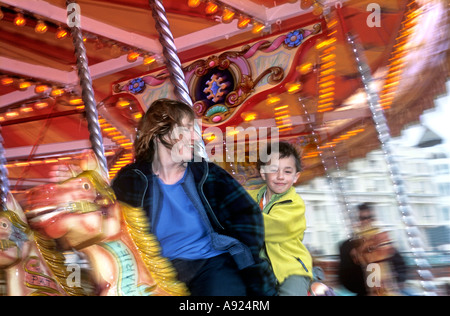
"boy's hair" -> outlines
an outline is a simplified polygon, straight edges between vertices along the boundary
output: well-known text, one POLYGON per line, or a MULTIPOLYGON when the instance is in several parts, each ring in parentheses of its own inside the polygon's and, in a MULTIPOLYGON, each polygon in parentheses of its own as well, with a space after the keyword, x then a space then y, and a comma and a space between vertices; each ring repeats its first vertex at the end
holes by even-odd
POLYGON ((295 162, 296 172, 301 172, 302 168, 300 156, 295 147, 291 144, 287 142, 280 142, 275 144, 269 143, 264 154, 264 151, 260 153, 260 158, 257 163, 257 168, 259 170, 268 163, 271 158, 272 154, 279 154, 279 159, 290 157, 292 156, 295 162), (267 157, 265 154, 267 152, 267 157), (265 158, 267 159, 260 159, 265 158))

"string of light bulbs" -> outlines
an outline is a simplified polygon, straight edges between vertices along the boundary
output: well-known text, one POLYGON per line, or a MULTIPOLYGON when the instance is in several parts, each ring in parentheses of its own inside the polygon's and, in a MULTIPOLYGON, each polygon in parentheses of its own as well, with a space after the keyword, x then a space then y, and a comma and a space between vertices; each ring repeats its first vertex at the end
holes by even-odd
MULTIPOLYGON (((39 16, 15 8, 7 7, 0 7, 0 20, 12 22, 14 25, 20 28, 27 27, 33 27, 35 32, 39 34, 44 34, 50 32, 55 33, 55 38, 59 40, 63 40, 71 36, 70 35, 67 27, 39 16)), ((110 48, 111 57, 116 58, 123 54, 127 54, 127 61, 131 63, 136 62, 141 56, 143 65, 150 65, 160 58, 154 54, 135 47, 131 47, 122 43, 109 39, 103 38, 95 34, 89 32, 83 31, 83 42, 93 42, 96 49, 108 47, 110 48)))
MULTIPOLYGON (((251 25, 252 25, 252 32, 255 34, 261 33, 269 27, 265 22, 235 7, 217 0, 187 0, 187 5, 191 8, 199 8, 203 9, 206 15, 216 15, 220 16, 220 21, 226 24, 230 23, 237 18, 237 27, 240 29, 245 29, 251 25)), ((303 10, 308 10, 312 8, 312 13, 318 16, 324 13, 323 5, 318 0, 300 0, 300 8, 303 10)), ((288 3, 294 3, 298 0, 289 0, 288 3)))

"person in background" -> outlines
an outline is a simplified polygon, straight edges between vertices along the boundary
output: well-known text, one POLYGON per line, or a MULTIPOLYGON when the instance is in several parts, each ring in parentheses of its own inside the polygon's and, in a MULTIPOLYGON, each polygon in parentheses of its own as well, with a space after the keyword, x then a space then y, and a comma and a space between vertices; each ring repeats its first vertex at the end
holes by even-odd
POLYGON ((304 201, 296 192, 294 186, 300 175, 301 169, 301 160, 294 146, 286 142, 282 142, 269 145, 266 151, 269 159, 266 163, 260 159, 258 166, 262 178, 265 182, 264 186, 257 190, 248 191, 257 203, 258 202, 263 213, 265 233, 265 248, 260 255, 270 262, 278 282, 278 295, 283 296, 307 296, 313 275, 312 268, 312 258, 308 250, 302 242, 306 228, 305 209, 304 201))
POLYGON ((160 242, 163 256, 170 259, 178 273, 179 280, 185 282, 193 296, 242 296, 247 295, 260 296, 276 294, 275 279, 268 263, 260 258, 259 254, 264 244, 264 231, 263 218, 258 206, 239 183, 232 178, 225 170, 214 164, 198 159, 194 159, 194 148, 198 140, 194 128, 195 115, 191 107, 181 102, 165 99, 161 99, 154 102, 140 121, 134 146, 135 150, 135 162, 122 168, 112 182, 112 186, 118 199, 134 207, 141 207, 146 211, 152 232, 160 242))
MULTIPOLYGON (((338 272, 338 278, 341 284, 348 290, 359 296, 366 296, 369 294, 367 288, 366 275, 363 267, 358 259, 357 249, 361 247, 362 240, 361 235, 375 228, 374 223, 375 216, 372 205, 369 203, 364 203, 359 205, 358 206, 358 219, 357 228, 358 232, 351 238, 343 242, 339 247, 340 257, 338 272)), ((392 254, 389 256, 388 261, 399 290, 403 290, 403 285, 407 278, 407 266, 403 258, 397 250, 393 247, 391 247, 392 254)))

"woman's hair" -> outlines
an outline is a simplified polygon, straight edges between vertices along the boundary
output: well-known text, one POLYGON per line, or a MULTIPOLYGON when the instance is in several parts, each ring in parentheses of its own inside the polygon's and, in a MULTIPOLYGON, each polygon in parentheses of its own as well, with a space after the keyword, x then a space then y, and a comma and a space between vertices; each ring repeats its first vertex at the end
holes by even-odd
POLYGON ((139 123, 136 139, 134 145, 136 160, 139 161, 143 160, 148 162, 152 162, 154 157, 156 148, 155 139, 158 139, 166 148, 172 149, 173 143, 168 142, 164 136, 169 135, 176 125, 181 125, 184 118, 195 119, 195 114, 191 107, 188 105, 179 101, 166 99, 159 99, 153 102, 139 123))

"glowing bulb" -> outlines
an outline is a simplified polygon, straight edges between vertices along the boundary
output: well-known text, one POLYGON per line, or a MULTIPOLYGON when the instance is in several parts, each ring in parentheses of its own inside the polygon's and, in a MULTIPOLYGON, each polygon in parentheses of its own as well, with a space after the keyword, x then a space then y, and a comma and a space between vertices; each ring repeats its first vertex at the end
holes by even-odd
POLYGON ((31 85, 31 83, 27 81, 23 80, 21 80, 18 85, 20 90, 24 90, 28 89, 31 85))
POLYGON ((33 112, 33 108, 30 106, 24 105, 20 108, 20 112, 24 113, 28 113, 33 112))
POLYGON ((301 90, 303 86, 302 83, 290 83, 286 85, 287 90, 289 94, 293 94, 301 90))
POLYGON ((132 116, 135 121, 137 121, 141 119, 142 118, 142 114, 139 112, 135 113, 133 113, 132 116))
POLYGON ((83 104, 83 101, 81 97, 77 96, 74 97, 73 97, 69 100, 69 104, 72 105, 79 105, 83 104))
POLYGON ((35 104, 35 107, 38 109, 42 109, 48 107, 48 103, 46 102, 39 102, 35 104))
POLYGON ((63 29, 64 28, 59 27, 55 35, 57 39, 63 39, 67 37, 68 35, 68 34, 67 30, 63 29))
POLYGON ((273 105, 279 103, 281 101, 280 97, 276 96, 273 96, 269 95, 269 97, 266 102, 267 102, 268 105, 273 105))
POLYGON ((243 29, 245 28, 250 24, 251 20, 250 18, 241 16, 239 19, 238 24, 238 28, 243 29))
POLYGON ((6 86, 8 85, 12 85, 10 84, 14 83, 14 79, 9 77, 5 77, 1 79, 1 84, 6 86))
POLYGON ((230 23, 232 21, 235 16, 235 12, 229 9, 225 8, 222 15, 222 22, 225 23, 230 23))
POLYGON ((156 58, 152 56, 146 56, 143 61, 144 66, 145 65, 149 65, 156 61, 156 58))
POLYGON ((46 85, 40 84, 41 85, 36 85, 35 88, 35 93, 39 94, 42 93, 43 93, 49 89, 50 88, 46 85))
POLYGON ((58 97, 63 95, 65 91, 62 89, 54 88, 51 93, 51 96, 56 97, 58 97))
POLYGON ((26 20, 23 15, 24 14, 18 13, 15 19, 14 20, 14 24, 17 26, 22 27, 26 25, 26 20))
POLYGON ((41 33, 41 34, 46 32, 48 30, 48 26, 41 20, 39 20, 36 25, 35 30, 36 33, 41 33))
POLYGON ((298 67, 297 69, 301 74, 305 75, 309 73, 313 70, 313 64, 311 63, 308 63, 304 64, 298 67))
POLYGON ((130 62, 134 62, 139 58, 140 54, 136 52, 130 52, 127 57, 127 61, 130 62))
POLYGON ((15 118, 19 116, 19 113, 18 112, 13 110, 8 110, 10 111, 6 112, 6 117, 10 119, 13 118, 15 118))
POLYGON ((257 118, 257 114, 252 112, 250 113, 246 113, 242 115, 244 120, 244 121, 249 122, 255 120, 257 118))
POLYGON ((255 23, 253 27, 252 32, 255 34, 259 33, 264 30, 265 26, 264 24, 259 23, 255 23))
POLYGON ((120 100, 116 103, 117 107, 122 108, 124 108, 130 105, 130 102, 126 100, 122 99, 118 99, 120 100))
POLYGON ((211 141, 215 139, 216 137, 214 134, 210 133, 203 135, 204 139, 208 140, 206 141, 211 141))
POLYGON ((201 2, 201 0, 188 0, 188 6, 192 8, 195 8, 199 6, 201 2))
POLYGON ((213 14, 217 12, 218 10, 218 5, 212 2, 208 2, 208 3, 205 9, 206 14, 213 14))

